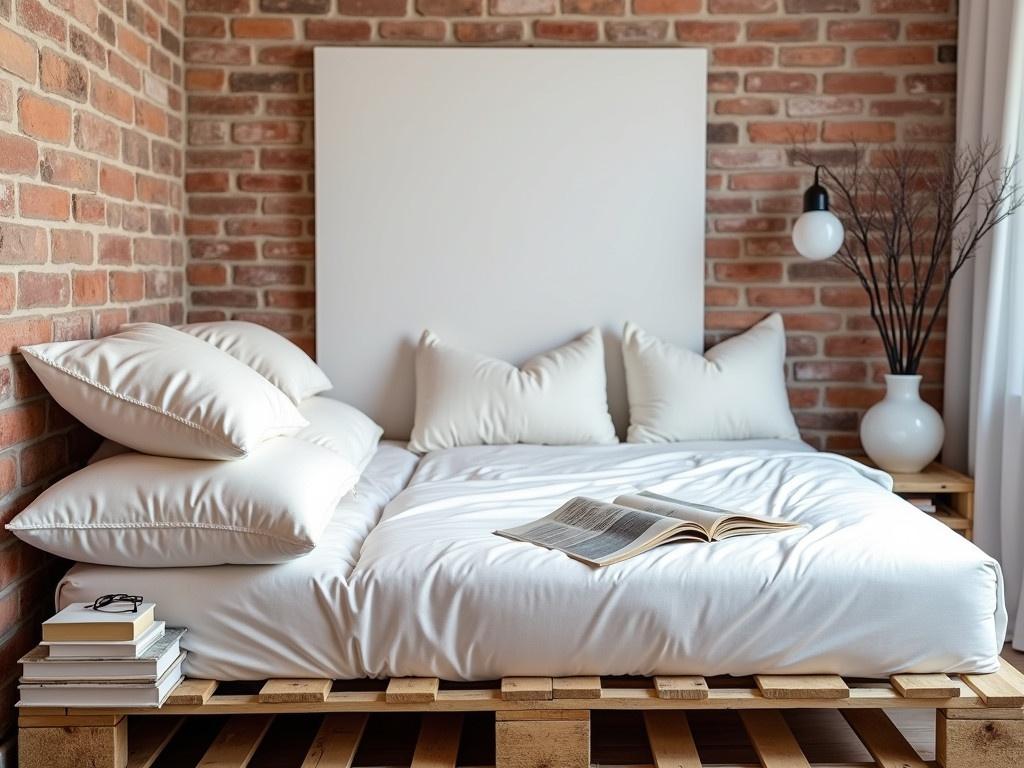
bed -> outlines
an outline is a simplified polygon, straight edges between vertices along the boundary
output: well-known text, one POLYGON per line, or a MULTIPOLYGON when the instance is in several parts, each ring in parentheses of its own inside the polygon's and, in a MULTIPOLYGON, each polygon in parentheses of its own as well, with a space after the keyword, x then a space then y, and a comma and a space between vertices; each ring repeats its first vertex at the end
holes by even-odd
POLYGON ((382 445, 356 490, 340 504, 325 541, 311 554, 285 565, 132 570, 77 564, 59 585, 60 604, 130 589, 155 600, 168 623, 188 627, 186 675, 212 679, 422 677, 472 681, 514 676, 788 674, 825 673, 879 678, 906 672, 990 672, 996 670, 1006 625, 998 564, 967 541, 889 492, 889 476, 837 455, 818 453, 794 441, 567 447, 507 446, 457 448, 430 453, 421 460, 394 442, 382 445), (492 531, 542 516, 570 495, 606 498, 641 488, 805 523, 807 527, 790 533, 742 538, 717 543, 672 545, 605 569, 594 569, 558 553, 496 537, 492 531), (879 642, 880 632, 899 627, 898 642, 879 642))

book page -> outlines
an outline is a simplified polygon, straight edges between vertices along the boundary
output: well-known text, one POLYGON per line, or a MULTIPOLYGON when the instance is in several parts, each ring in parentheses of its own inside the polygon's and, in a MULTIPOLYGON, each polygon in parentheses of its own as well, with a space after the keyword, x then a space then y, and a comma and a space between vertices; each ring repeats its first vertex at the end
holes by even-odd
POLYGON ((705 533, 710 534, 721 520, 730 516, 730 512, 712 507, 673 499, 648 492, 618 496, 613 503, 650 512, 675 519, 693 523, 701 528, 705 533))
MULTIPOLYGON (((536 521, 515 528, 494 532, 499 535, 561 551, 573 557, 595 565, 604 565, 643 551, 660 543, 668 536, 686 532, 686 526, 681 527, 680 521, 666 516, 624 506, 582 497, 575 497, 551 514, 536 521)), ((702 537, 690 526, 691 536, 702 537)))

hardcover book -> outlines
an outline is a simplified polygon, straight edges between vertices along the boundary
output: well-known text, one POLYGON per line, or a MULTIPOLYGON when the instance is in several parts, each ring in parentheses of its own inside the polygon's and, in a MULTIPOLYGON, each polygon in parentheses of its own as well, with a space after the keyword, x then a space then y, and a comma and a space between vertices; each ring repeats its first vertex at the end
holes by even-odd
POLYGON ((180 641, 185 629, 169 629, 158 639, 150 644, 137 659, 66 659, 50 657, 47 646, 39 645, 20 660, 23 667, 22 682, 28 683, 58 681, 141 682, 154 682, 166 672, 180 654, 180 641))
POLYGON ((153 623, 155 604, 151 602, 142 602, 136 611, 126 612, 109 612, 93 609, 90 603, 73 603, 49 619, 43 622, 42 633, 43 640, 50 642, 134 641, 153 623))

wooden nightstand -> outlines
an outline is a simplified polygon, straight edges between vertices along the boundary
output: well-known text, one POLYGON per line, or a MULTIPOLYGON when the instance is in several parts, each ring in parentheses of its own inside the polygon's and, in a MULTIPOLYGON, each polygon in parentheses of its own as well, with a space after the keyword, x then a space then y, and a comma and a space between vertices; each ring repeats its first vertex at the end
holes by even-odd
MULTIPOLYGON (((919 473, 890 473, 894 481, 894 492, 902 496, 926 495, 933 496, 938 512, 934 517, 941 522, 964 535, 967 539, 973 541, 974 496, 974 483, 973 478, 934 462, 919 473)), ((869 466, 875 466, 866 456, 857 456, 857 460, 869 466)))

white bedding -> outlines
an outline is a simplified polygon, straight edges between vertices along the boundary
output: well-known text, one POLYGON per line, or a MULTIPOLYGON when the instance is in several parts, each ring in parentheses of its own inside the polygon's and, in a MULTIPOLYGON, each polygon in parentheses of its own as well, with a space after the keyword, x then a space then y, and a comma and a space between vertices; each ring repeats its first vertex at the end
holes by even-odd
POLYGON ((502 446, 451 449, 427 455, 374 527, 381 505, 401 487, 416 457, 393 445, 383 445, 353 495, 344 500, 321 546, 307 557, 279 566, 229 566, 164 570, 75 566, 59 586, 59 605, 115 591, 135 592, 157 602, 159 618, 188 627, 186 674, 214 678, 420 676, 473 680, 511 675, 829 673, 881 677, 896 672, 993 671, 1006 629, 998 564, 952 531, 888 493, 888 477, 848 460, 787 441, 570 447, 502 446), (599 571, 551 551, 493 536, 491 531, 542 516, 573 494, 607 498, 639 488, 808 523, 803 530, 714 543, 670 545, 599 571))

